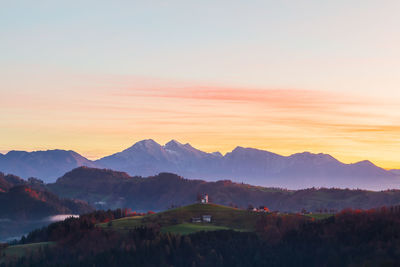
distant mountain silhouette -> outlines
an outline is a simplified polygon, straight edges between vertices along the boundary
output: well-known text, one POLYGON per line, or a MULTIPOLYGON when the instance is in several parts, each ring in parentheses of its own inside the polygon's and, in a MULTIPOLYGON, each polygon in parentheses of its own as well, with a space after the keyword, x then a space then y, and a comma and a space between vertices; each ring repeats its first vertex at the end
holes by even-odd
POLYGON ((223 156, 219 153, 208 153, 195 149, 189 144, 182 144, 173 140, 162 146, 151 139, 141 141, 126 150, 98 160, 94 163, 107 168, 126 172, 132 175, 138 175, 145 176, 154 175, 160 172, 173 172, 188 178, 210 180, 228 179, 238 182, 243 182, 257 185, 279 187, 294 189, 314 187, 323 187, 360 188, 377 190, 391 188, 400 188, 400 178, 395 174, 378 167, 368 161, 364 161, 352 164, 345 164, 326 154, 315 154, 307 152, 292 155, 287 157, 266 151, 250 148, 237 147, 232 151, 223 156))
POLYGON ((400 177, 400 169, 393 169, 389 171, 396 175, 399 175, 400 177))
POLYGON ((267 188, 232 182, 227 180, 214 182, 208 182, 201 180, 190 180, 171 173, 161 173, 155 176, 145 178, 139 177, 131 177, 125 173, 102 169, 97 169, 81 167, 67 173, 53 184, 48 184, 47 188, 61 197, 75 198, 87 201, 91 204, 103 209, 124 207, 139 211, 156 210, 154 211, 164 210, 171 206, 191 204, 195 202, 198 194, 208 193, 212 202, 225 205, 237 205, 243 208, 247 208, 249 204, 256 206, 265 205, 274 210, 297 212, 304 208, 310 211, 315 211, 321 209, 331 209, 340 210, 344 208, 361 208, 366 209, 383 206, 398 205, 400 201, 400 190, 395 190, 379 192, 360 190, 338 189, 308 189, 295 191, 273 188, 267 188))
POLYGON ((188 144, 182 144, 174 139, 162 146, 153 140, 147 139, 136 143, 128 149, 122 151, 95 161, 91 161, 72 151, 56 150, 31 152, 13 151, 0 156, 0 171, 7 173, 12 173, 25 178, 33 176, 42 179, 46 182, 53 182, 66 172, 80 166, 106 168, 126 172, 130 175, 149 176, 164 172, 176 173, 190 179, 203 179, 209 181, 225 179, 257 185, 296 189, 314 187, 324 187, 357 188, 376 190, 381 190, 391 188, 400 188, 400 176, 398 172, 383 170, 367 160, 352 164, 345 164, 326 154, 315 154, 307 152, 295 154, 287 157, 266 151, 252 148, 237 147, 232 151, 223 156, 220 152, 207 153, 197 149, 188 144))
POLYGON ((17 151, 11 151, 4 155, 0 155, 0 171, 13 174, 23 178, 36 177, 48 182, 54 181, 66 172, 74 168, 81 166, 87 166, 96 167, 94 163, 73 151, 59 150, 48 150, 46 151, 37 151, 33 152, 17 151))
MULTIPOLYGON (((150 139, 138 142, 131 147, 123 151, 101 159, 94 162, 102 166, 113 169, 127 172, 132 175, 138 175, 145 176, 154 175, 161 172, 172 172, 181 174, 189 178, 209 177, 211 173, 215 174, 219 171, 218 166, 219 161, 223 156, 216 154, 203 152, 194 148, 189 144, 184 145, 174 140, 170 141, 164 147, 150 139)), ((219 174, 212 176, 211 177, 217 178, 219 174)))

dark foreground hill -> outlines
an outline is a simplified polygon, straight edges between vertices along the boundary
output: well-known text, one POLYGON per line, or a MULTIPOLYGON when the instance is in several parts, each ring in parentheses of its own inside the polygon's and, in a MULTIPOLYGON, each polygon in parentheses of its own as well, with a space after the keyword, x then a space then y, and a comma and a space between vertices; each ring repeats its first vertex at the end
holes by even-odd
MULTIPOLYGON (((156 214, 145 216, 154 218, 153 225, 135 228, 128 231, 119 231, 112 228, 117 211, 99 211, 76 218, 72 218, 33 232, 21 240, 21 246, 7 248, 0 251, 4 257, 0 261, 11 266, 343 266, 397 266, 400 259, 400 207, 390 207, 382 209, 363 211, 345 211, 323 220, 312 220, 300 215, 261 214, 253 231, 214 230, 197 232, 192 234, 183 235, 160 231, 165 216, 156 214), (98 227, 98 223, 108 221, 105 227, 98 227), (16 250, 20 251, 19 257, 12 257, 16 250)), ((193 212, 193 207, 189 207, 182 213, 193 212)), ((251 212, 242 211, 244 216, 251 215, 251 212)), ((230 223, 236 223, 233 217, 230 223)), ((227 208, 227 212, 232 212, 227 208)))
POLYGON ((361 190, 337 189, 324 189, 287 190, 254 186, 226 181, 208 182, 200 180, 190 180, 171 173, 160 173, 159 175, 146 178, 136 177, 131 177, 125 173, 110 170, 81 167, 67 173, 53 184, 47 185, 48 189, 62 197, 80 199, 102 208, 116 208, 125 207, 140 211, 153 210, 157 211, 166 209, 173 206, 180 206, 194 203, 199 194, 207 193, 210 197, 211 201, 218 204, 243 207, 265 205, 271 210, 288 211, 298 211, 305 209, 310 211, 325 210, 340 210, 346 208, 359 208, 366 209, 383 206, 400 205, 400 191, 394 190, 378 192, 361 190))

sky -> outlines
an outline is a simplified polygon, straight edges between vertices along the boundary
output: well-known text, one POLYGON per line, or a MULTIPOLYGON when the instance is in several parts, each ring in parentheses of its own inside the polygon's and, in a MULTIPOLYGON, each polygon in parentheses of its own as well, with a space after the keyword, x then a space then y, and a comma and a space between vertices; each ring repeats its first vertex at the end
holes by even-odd
POLYGON ((21 150, 71 149, 91 159, 96 159, 122 150, 143 139, 152 138, 161 144, 174 139, 209 152, 218 151, 225 153, 239 145, 267 150, 285 155, 306 151, 328 153, 346 163, 368 159, 385 168, 400 168, 400 22, 400 1, 346 1, 222 1, 15 1, 0 1, 0 151, 21 150))

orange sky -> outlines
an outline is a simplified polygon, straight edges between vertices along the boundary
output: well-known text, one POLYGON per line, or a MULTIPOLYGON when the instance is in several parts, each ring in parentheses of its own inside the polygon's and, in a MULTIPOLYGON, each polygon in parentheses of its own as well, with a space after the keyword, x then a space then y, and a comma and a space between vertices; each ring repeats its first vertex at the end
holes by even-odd
POLYGON ((400 0, 378 1, 374 0, 352 1, 254 1, 250 4, 245 0, 229 1, 31 1, 16 1, 3 1, 0 11, 0 126, 0 152, 4 153, 10 150, 71 149, 94 159, 125 149, 140 140, 150 138, 162 143, 175 139, 206 151, 230 151, 237 145, 264 149, 285 155, 305 151, 328 153, 347 163, 368 159, 385 168, 400 168, 400 0))
POLYGON ((0 134, 0 150, 4 152, 13 149, 27 150, 52 149, 72 149, 91 159, 95 159, 124 149, 142 139, 152 138, 162 144, 174 138, 183 143, 188 142, 200 149, 211 152, 216 151, 226 153, 238 145, 259 148, 286 155, 304 151, 328 153, 347 163, 368 159, 385 168, 400 168, 398 153, 400 149, 400 115, 399 102, 390 98, 365 96, 361 94, 301 89, 235 87, 224 85, 124 76, 105 76, 61 75, 54 74, 49 77, 38 75, 10 83, 8 88, 19 88, 19 90, 0 91, 2 102, 2 130, 0 134), (34 86, 40 86, 40 91, 34 86))

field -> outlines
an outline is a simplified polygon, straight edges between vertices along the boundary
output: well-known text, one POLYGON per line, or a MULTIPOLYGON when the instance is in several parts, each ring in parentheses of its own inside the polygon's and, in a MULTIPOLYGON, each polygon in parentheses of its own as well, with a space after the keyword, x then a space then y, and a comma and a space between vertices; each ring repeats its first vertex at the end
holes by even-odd
POLYGON ((254 231, 256 223, 260 216, 268 216, 265 214, 252 212, 214 204, 194 204, 191 205, 141 217, 131 217, 114 220, 110 223, 99 224, 100 227, 121 231, 127 231, 140 226, 159 225, 164 232, 170 232, 189 233, 204 230, 209 230, 232 229, 242 231, 254 231), (191 219, 194 217, 200 217, 203 215, 212 215, 212 223, 191 223, 191 219))
POLYGON ((1 264, 4 260, 9 260, 15 258, 19 258, 24 256, 30 253, 34 253, 40 249, 53 244, 52 242, 43 242, 39 243, 35 243, 20 245, 16 245, 10 246, 3 250, 1 250, 0 261, 1 264))
POLYGON ((208 231, 225 230, 229 230, 230 228, 222 226, 218 226, 210 224, 201 223, 197 224, 191 223, 182 223, 184 224, 179 224, 170 226, 166 226, 162 228, 161 227, 161 231, 165 233, 167 232, 175 234, 180 234, 184 235, 186 234, 190 234, 201 231, 208 231))
POLYGON ((104 223, 97 225, 103 228, 111 229, 120 231, 133 229, 133 228, 145 225, 143 222, 143 217, 145 216, 137 216, 133 217, 127 217, 119 219, 117 219, 107 223, 104 223))

